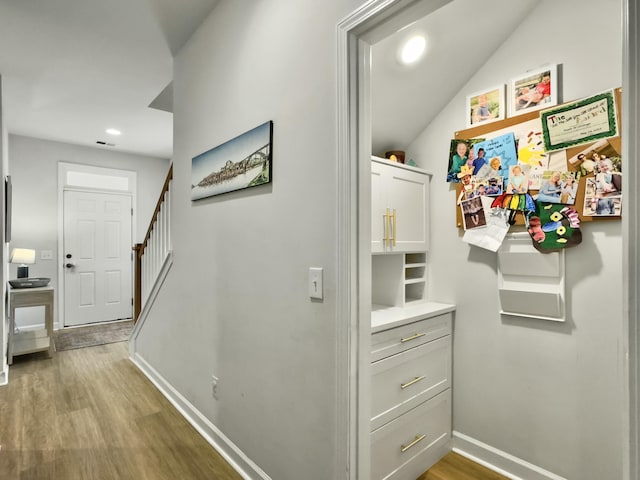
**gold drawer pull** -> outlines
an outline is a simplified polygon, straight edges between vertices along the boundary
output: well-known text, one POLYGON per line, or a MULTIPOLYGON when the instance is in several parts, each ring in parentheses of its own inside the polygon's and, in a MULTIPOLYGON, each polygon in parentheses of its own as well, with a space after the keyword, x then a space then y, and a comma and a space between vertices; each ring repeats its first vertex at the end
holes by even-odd
POLYGON ((403 453, 405 452, 414 446, 425 438, 427 436, 424 434, 420 435, 417 435, 413 441, 407 445, 401 445, 401 452, 403 453))
POLYGON ((397 222, 396 211, 397 210, 393 209, 393 235, 392 239, 393 243, 393 246, 396 246, 396 228, 397 222))
POLYGON ((416 377, 412 380, 404 384, 401 384, 401 389, 404 389, 408 387, 417 383, 425 378, 425 376, 419 376, 421 377, 416 377))
POLYGON ((418 333, 409 337, 403 338, 400 339, 401 343, 404 343, 418 338, 422 337, 426 335, 426 333, 418 333))

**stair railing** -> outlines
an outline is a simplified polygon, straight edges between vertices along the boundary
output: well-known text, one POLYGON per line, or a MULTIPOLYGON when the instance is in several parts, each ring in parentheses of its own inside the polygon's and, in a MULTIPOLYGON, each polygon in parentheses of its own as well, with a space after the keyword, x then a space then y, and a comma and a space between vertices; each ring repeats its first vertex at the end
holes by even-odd
POLYGON ((134 245, 134 322, 137 320, 163 267, 165 261, 172 251, 170 220, 171 200, 171 184, 173 177, 173 166, 171 165, 158 200, 143 242, 134 245))

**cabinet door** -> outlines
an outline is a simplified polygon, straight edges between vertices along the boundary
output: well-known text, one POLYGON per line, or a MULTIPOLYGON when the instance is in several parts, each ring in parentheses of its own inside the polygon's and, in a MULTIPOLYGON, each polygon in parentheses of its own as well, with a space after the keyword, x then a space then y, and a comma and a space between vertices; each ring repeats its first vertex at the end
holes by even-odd
POLYGON ((429 188, 429 176, 412 171, 391 167, 387 183, 388 199, 387 203, 395 212, 395 245, 391 246, 392 251, 402 252, 415 251, 424 251, 428 249, 427 207, 429 188))
POLYGON ((386 233, 386 226, 385 213, 388 206, 386 200, 386 191, 384 175, 385 170, 385 166, 375 162, 371 162, 371 188, 372 194, 371 211, 372 215, 371 222, 371 228, 372 252, 377 253, 386 251, 385 239, 386 233))

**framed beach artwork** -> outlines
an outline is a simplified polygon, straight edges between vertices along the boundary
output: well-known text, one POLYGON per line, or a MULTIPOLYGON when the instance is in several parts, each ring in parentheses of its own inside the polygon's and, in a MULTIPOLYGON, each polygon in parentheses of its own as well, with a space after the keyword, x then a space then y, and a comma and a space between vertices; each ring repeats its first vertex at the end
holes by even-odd
POLYGON ((269 121, 241 135, 197 156, 192 159, 191 188, 191 200, 197 200, 212 196, 270 183, 272 179, 272 152, 273 122, 269 121))
POLYGON ((509 94, 510 116, 518 115, 526 112, 538 110, 551 107, 557 105, 559 100, 558 91, 558 66, 554 64, 530 71, 511 79, 509 87, 509 94))
POLYGON ((476 126, 480 124, 490 123, 505 118, 506 107, 505 102, 505 89, 504 85, 498 85, 467 96, 466 103, 466 123, 467 127, 476 126))

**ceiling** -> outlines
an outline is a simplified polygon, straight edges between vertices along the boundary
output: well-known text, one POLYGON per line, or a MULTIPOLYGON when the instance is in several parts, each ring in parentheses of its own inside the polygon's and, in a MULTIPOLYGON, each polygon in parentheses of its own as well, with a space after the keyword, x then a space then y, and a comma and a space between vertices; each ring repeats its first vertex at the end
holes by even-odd
POLYGON ((383 157, 386 151, 406 149, 460 90, 493 53, 510 35, 540 0, 454 0, 422 19, 373 45, 371 81, 372 153, 383 157), (427 52, 419 63, 409 66, 402 65, 396 60, 398 51, 403 42, 420 31, 427 37, 427 52))
MULTIPOLYGON (((211 0, 0 0, 0 74, 2 78, 5 122, 10 133, 77 144, 167 158, 172 156, 172 58, 219 1, 211 0), (122 130, 121 136, 107 135, 106 128, 122 130)), ((374 154, 406 148, 472 76, 474 72, 510 34, 539 0, 454 0, 423 19, 374 45, 372 64, 372 130, 374 154), (410 67, 400 65, 395 58, 400 42, 415 30, 427 34, 428 50, 423 61, 410 67)))
POLYGON ((172 155, 172 124, 171 103, 172 58, 215 6, 217 0, 0 0, 0 72, 3 88, 3 112, 9 133, 166 158, 172 155), (115 128, 123 133, 119 136, 107 135, 106 128, 115 128), (97 140, 113 146, 99 146, 97 140), (153 108, 148 107, 160 95, 153 108))

